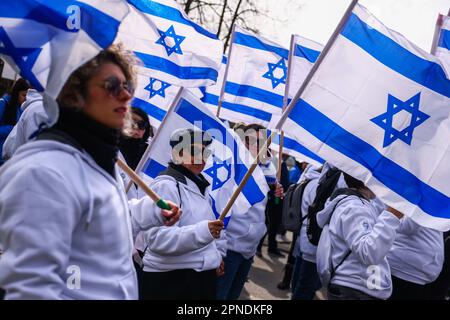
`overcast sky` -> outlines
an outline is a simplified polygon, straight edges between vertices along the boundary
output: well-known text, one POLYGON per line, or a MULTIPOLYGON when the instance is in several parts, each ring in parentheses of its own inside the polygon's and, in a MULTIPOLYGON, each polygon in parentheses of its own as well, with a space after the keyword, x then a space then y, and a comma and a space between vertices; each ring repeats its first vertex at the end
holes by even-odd
MULTIPOLYGON (((351 0, 257 0, 261 5, 267 9, 269 16, 278 20, 274 21, 264 17, 258 18, 257 22, 262 34, 288 48, 291 34, 297 34, 325 44, 333 32, 351 0)), ((434 32, 435 24, 438 13, 447 14, 450 7, 450 0, 361 0, 358 2, 365 7, 388 27, 402 34, 408 39, 429 53, 434 32)))

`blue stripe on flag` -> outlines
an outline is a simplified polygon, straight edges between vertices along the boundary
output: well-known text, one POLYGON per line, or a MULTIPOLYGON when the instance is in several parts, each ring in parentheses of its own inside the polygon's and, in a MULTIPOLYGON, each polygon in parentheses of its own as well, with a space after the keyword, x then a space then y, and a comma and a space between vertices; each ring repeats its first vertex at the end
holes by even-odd
POLYGON ((180 66, 173 62, 169 60, 160 57, 139 52, 134 52, 137 57, 144 63, 144 67, 151 69, 163 71, 172 75, 175 77, 186 80, 205 79, 209 79, 213 81, 217 81, 218 72, 215 69, 206 67, 186 67, 180 66))
MULTIPOLYGON (((221 213, 218 212, 216 208, 216 203, 214 198, 210 195, 210 197, 212 204, 211 206, 214 214, 216 218, 219 218, 221 213)), ((225 217, 223 221, 224 223, 224 228, 226 228, 231 217, 230 214, 231 210, 226 217, 225 217)))
POLYGON ((19 1, 0 1, 0 18, 5 18, 26 19, 49 25, 67 32, 78 32, 78 29, 70 30, 67 26, 67 20, 69 16, 67 10, 70 5, 74 5, 80 7, 81 22, 80 27, 93 40, 102 48, 106 48, 111 45, 115 38, 120 22, 92 6, 82 2, 70 0, 46 0, 44 4, 37 3, 35 0, 23 0, 19 1))
MULTIPOLYGON (((297 141, 286 136, 284 136, 283 141, 283 147, 287 149, 293 150, 306 156, 320 163, 325 163, 325 160, 320 157, 299 143, 297 141)), ((279 143, 280 136, 278 135, 277 134, 273 142, 279 145, 280 141, 279 143)))
MULTIPOLYGON (((210 104, 217 106, 218 106, 219 96, 213 94, 207 93, 205 90, 203 93, 203 98, 202 96, 201 101, 205 103, 210 104)), ((203 88, 205 88, 204 86, 203 88)))
POLYGON ((234 43, 245 46, 274 53, 288 60, 289 51, 287 49, 268 44, 264 42, 260 39, 254 36, 249 35, 238 32, 235 32, 234 39, 234 43))
POLYGON ((147 114, 156 119, 160 121, 162 121, 167 112, 167 111, 164 110, 158 107, 157 106, 146 101, 138 98, 134 98, 131 103, 132 108, 133 107, 138 107, 145 111, 147 114))
POLYGON ((255 87, 247 85, 239 84, 227 81, 225 87, 225 92, 232 95, 250 98, 259 101, 281 108, 283 107, 283 96, 272 92, 255 87))
MULTIPOLYGON (((219 130, 227 143, 228 144, 232 143, 234 145, 228 146, 233 151, 234 155, 233 164, 235 172, 235 182, 239 185, 248 170, 248 169, 243 163, 238 154, 238 146, 232 135, 228 132, 223 123, 218 122, 193 105, 185 99, 181 99, 174 111, 190 123, 195 124, 195 122, 202 121, 202 130, 206 131, 212 129, 219 130)), ((251 176, 242 191, 243 195, 246 197, 250 204, 254 204, 264 199, 265 195, 262 193, 253 177, 251 176)))
POLYGON ((270 122, 272 115, 272 114, 262 110, 246 106, 245 105, 226 102, 222 102, 222 108, 224 108, 230 110, 234 112, 243 114, 251 116, 267 122, 270 122))
POLYGON ((428 185, 393 161, 379 153, 376 148, 341 127, 312 106, 300 99, 299 101, 291 112, 289 118, 308 131, 317 138, 344 155, 352 159, 368 169, 377 180, 410 202, 418 206, 425 212, 435 217, 450 219, 450 198, 437 190, 428 185))
POLYGON ((294 48, 294 56, 301 57, 299 58, 304 58, 310 62, 313 63, 316 61, 320 54, 320 51, 318 51, 296 44, 294 48))
POLYGON ((441 30, 440 37, 438 42, 438 46, 446 49, 450 50, 450 30, 442 29, 441 30))
POLYGON ((126 0, 140 11, 148 14, 179 23, 190 26, 195 29, 195 31, 205 36, 213 39, 218 40, 217 36, 190 20, 185 18, 181 12, 175 8, 153 1, 143 0, 126 0))
POLYGON ((143 171, 145 174, 154 179, 155 178, 159 175, 159 173, 166 169, 167 167, 161 164, 155 160, 151 158, 150 157, 145 166, 145 168, 143 171))
POLYGON ((227 56, 223 56, 222 60, 222 64, 227 64, 228 59, 227 56))
POLYGON ((447 78, 443 69, 439 64, 419 57, 401 46, 395 41, 369 26, 353 13, 341 33, 345 37, 360 47, 373 57, 383 64, 406 77, 426 87, 447 97, 450 97, 450 80, 447 78))
MULTIPOLYGON (((262 110, 249 107, 244 105, 227 102, 222 102, 222 108, 247 115, 269 122, 271 119, 271 114, 262 110)), ((218 106, 219 96, 211 94, 205 92, 203 97, 200 99, 205 103, 213 105, 218 106)))

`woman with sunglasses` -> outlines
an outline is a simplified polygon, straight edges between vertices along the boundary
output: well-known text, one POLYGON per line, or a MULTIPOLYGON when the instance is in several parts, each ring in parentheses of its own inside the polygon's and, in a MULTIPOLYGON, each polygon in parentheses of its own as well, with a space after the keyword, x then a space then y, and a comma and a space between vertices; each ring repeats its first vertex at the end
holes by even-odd
POLYGON ((179 300, 194 299, 198 300, 215 299, 216 293, 216 274, 222 272, 222 253, 226 248, 219 248, 224 242, 219 243, 213 240, 220 238, 220 232, 223 227, 223 222, 216 220, 212 208, 208 191, 209 183, 201 174, 210 154, 209 146, 212 142, 210 135, 199 130, 185 129, 178 129, 172 135, 170 141, 173 162, 153 181, 152 188, 165 198, 171 200, 178 205, 183 212, 179 222, 174 226, 169 228, 164 226, 151 228, 146 234, 146 246, 143 261, 142 289, 143 299, 160 299, 179 300))
POLYGON ((17 150, 13 157, 3 166, 0 175, 0 248, 4 251, 0 260, 0 286, 6 293, 6 299, 137 299, 137 281, 132 261, 133 237, 141 228, 175 223, 179 215, 178 208, 172 204, 172 211, 160 211, 147 197, 129 204, 125 196, 123 182, 117 173, 116 162, 120 133, 126 123, 129 102, 133 93, 133 75, 130 58, 118 47, 112 46, 74 71, 65 84, 57 99, 58 105, 45 104, 50 119, 57 119, 54 125, 40 133, 35 141, 28 142, 17 150))
POLYGON ((131 110, 132 123, 131 126, 125 134, 121 138, 119 146, 121 152, 130 168, 135 170, 138 164, 148 145, 149 138, 153 137, 153 131, 147 114, 141 109, 136 107, 132 107, 131 110))

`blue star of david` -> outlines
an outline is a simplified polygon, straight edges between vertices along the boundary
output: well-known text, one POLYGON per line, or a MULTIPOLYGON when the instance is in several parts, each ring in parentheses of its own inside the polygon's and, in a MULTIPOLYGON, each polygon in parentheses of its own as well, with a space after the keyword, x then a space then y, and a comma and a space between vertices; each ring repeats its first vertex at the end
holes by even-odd
POLYGON ((287 73, 287 68, 284 57, 283 59, 282 57, 276 64, 270 63, 268 63, 269 71, 264 74, 263 77, 268 79, 272 81, 272 86, 274 90, 279 84, 284 84, 286 83, 287 73), (274 75, 274 71, 278 68, 282 69, 284 75, 280 78, 276 78, 274 75))
POLYGON ((164 46, 168 56, 175 52, 176 53, 182 55, 183 53, 180 46, 186 37, 182 36, 176 34, 173 25, 171 25, 168 29, 168 30, 164 32, 164 31, 158 29, 159 35, 160 33, 160 38, 155 42, 160 45, 164 46), (167 37, 172 37, 175 43, 171 48, 166 42, 165 39, 167 37))
POLYGON ((156 95, 158 95, 164 98, 165 98, 165 89, 166 89, 171 86, 170 84, 159 80, 154 78, 150 78, 150 82, 144 89, 150 92, 150 96, 149 99, 150 99, 156 95), (160 88, 156 90, 154 88, 154 84, 156 83, 160 83, 160 88))
POLYGON ((385 132, 383 146, 386 147, 398 139, 402 140, 405 144, 411 145, 414 130, 429 118, 430 116, 424 113, 419 110, 420 98, 420 92, 404 102, 393 96, 388 94, 387 112, 380 115, 370 120, 386 131, 385 132), (401 131, 399 131, 393 127, 393 120, 394 116, 403 110, 411 114, 411 120, 409 125, 401 131))
POLYGON ((231 158, 222 161, 214 155, 213 156, 213 165, 209 168, 203 171, 213 179, 212 184, 212 191, 213 191, 221 187, 230 179, 231 175, 231 158), (223 181, 219 179, 218 174, 219 169, 221 168, 224 167, 227 171, 227 178, 223 181))
POLYGON ((7 34, 4 28, 0 26, 0 53, 11 57, 15 63, 20 69, 20 73, 22 77, 26 79, 32 84, 35 89, 39 91, 43 91, 44 89, 34 74, 33 75, 32 69, 42 49, 40 48, 16 48, 7 34))

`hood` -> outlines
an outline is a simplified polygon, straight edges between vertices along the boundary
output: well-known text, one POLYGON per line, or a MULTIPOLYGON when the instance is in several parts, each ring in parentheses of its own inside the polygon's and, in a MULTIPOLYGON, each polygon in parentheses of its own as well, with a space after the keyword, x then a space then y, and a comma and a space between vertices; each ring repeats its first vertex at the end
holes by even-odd
POLYGON ((300 180, 310 180, 319 178, 321 173, 319 171, 320 167, 318 167, 312 164, 308 164, 301 176, 300 180))
POLYGON ((41 93, 34 89, 30 89, 27 91, 26 100, 20 107, 22 112, 31 104, 38 101, 42 102, 43 101, 43 97, 41 93))
POLYGON ((48 119, 47 123, 48 127, 52 126, 57 122, 59 114, 59 107, 56 101, 46 93, 44 91, 43 101, 44 99, 44 107, 46 114, 47 112, 48 119))
MULTIPOLYGON (((327 224, 329 223, 332 216, 334 210, 338 202, 342 199, 348 196, 344 195, 340 195, 338 196, 332 200, 328 199, 326 203, 325 204, 324 209, 319 212, 318 212, 316 217, 318 225, 322 228, 327 224)), ((341 201, 341 205, 347 201, 352 201, 350 199, 341 201)))
MULTIPOLYGON (((321 173, 320 171, 319 181, 319 185, 325 177, 326 173, 330 170, 335 169, 339 169, 327 161, 323 166, 321 173)), ((342 173, 340 176, 337 184, 335 190, 338 189, 343 188, 347 188, 347 186, 345 182, 344 176, 342 173)))

